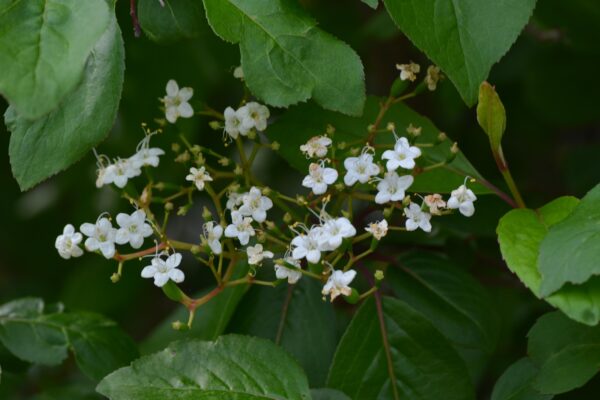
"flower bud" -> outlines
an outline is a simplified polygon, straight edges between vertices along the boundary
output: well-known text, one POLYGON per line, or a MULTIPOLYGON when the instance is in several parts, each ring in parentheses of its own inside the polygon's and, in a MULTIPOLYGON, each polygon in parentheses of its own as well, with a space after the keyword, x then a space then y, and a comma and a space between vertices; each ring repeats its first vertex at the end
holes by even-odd
POLYGON ((189 152, 186 150, 183 152, 175 158, 175 162, 181 163, 185 163, 189 161, 190 161, 191 157, 189 152))
POLYGON ((185 216, 188 212, 190 208, 190 205, 187 205, 179 207, 178 212, 177 210, 177 215, 180 216, 185 216))
POLYGON ((230 163, 230 159, 223 157, 219 159, 218 162, 220 165, 225 167, 229 165, 230 163))
POLYGON ((236 165, 236 166, 233 172, 234 172, 234 174, 239 176, 243 175, 243 170, 241 166, 240 165, 236 165))
POLYGON ((376 270, 374 274, 374 278, 378 281, 380 281, 384 279, 384 274, 382 270, 376 270))
POLYGON ((391 131, 391 132, 395 131, 395 123, 393 122, 388 122, 387 127, 386 125, 386 130, 391 131))
POLYGON ((181 145, 179 143, 175 142, 171 144, 171 150, 174 152, 179 152, 181 149, 181 145))
POLYGON ((289 224, 291 223, 293 219, 292 218, 291 214, 290 214, 287 212, 286 212, 283 217, 283 219, 284 223, 289 224))
POLYGON ((198 145, 193 145, 191 149, 192 154, 196 155, 200 153, 202 148, 198 145))
POLYGON ((348 144, 344 141, 337 143, 337 148, 341 150, 345 149, 347 145, 348 144))
POLYGON ((326 128, 326 133, 329 135, 333 135, 335 132, 335 127, 329 124, 328 124, 326 128))
POLYGON ((209 127, 214 130, 221 130, 223 127, 221 122, 219 121, 213 121, 209 122, 209 127))
POLYGON ((275 141, 273 142, 272 142, 270 146, 273 151, 277 151, 280 149, 280 145, 279 142, 275 141))
POLYGON ((193 245, 190 249, 190 252, 195 255, 200 254, 202 251, 201 247, 197 245, 193 245))
POLYGON ((171 326, 172 326, 172 329, 179 331, 183 331, 187 329, 187 325, 183 323, 180 321, 174 321, 171 326))
POLYGON ((172 211, 174 208, 174 204, 172 202, 169 202, 165 203, 164 207, 165 211, 172 211))
POLYGON ((275 222, 267 220, 266 222, 265 220, 265 226, 270 230, 275 230, 276 228, 275 222))
POLYGON ((203 208, 202 216, 203 218, 206 222, 211 221, 212 221, 212 214, 210 210, 205 206, 203 208))
POLYGON ((442 132, 440 132, 437 137, 437 142, 442 142, 446 140, 447 138, 447 137, 446 133, 442 132))
POLYGON ((115 272, 111 275, 110 279, 112 283, 116 283, 120 280, 121 276, 121 275, 115 272))
POLYGON ((269 196, 272 192, 272 190, 268 187, 264 187, 261 192, 265 196, 269 196))
POLYGON ((394 209, 393 207, 388 207, 383 210, 383 216, 387 219, 389 219, 391 216, 394 209))
POLYGON ((160 191, 164 190, 165 186, 164 182, 159 182, 155 184, 154 183, 154 188, 160 191))
POLYGON ((409 206, 411 202, 411 198, 410 195, 406 195, 408 196, 405 196, 402 202, 403 206, 407 207, 408 206, 409 206))
POLYGON ((457 154, 459 152, 459 148, 457 142, 454 142, 450 150, 452 154, 457 154))

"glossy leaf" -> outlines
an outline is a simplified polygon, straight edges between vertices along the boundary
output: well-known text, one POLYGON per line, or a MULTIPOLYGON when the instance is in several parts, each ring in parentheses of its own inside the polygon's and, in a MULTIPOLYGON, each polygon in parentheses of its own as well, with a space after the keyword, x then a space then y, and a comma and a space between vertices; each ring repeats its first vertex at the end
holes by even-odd
POLYGON ((26 1, 14 0, 0 0, 0 7, 0 91, 23 117, 31 119, 38 118, 54 109, 63 98, 74 89, 81 79, 85 69, 86 62, 93 48, 109 24, 111 12, 106 0, 30 0, 26 1))
POLYGON ((98 386, 97 391, 112 400, 161 400, 167 398, 173 400, 220 399, 226 398, 234 400, 271 399, 310 400, 310 393, 306 377, 295 361, 283 350, 268 340, 235 335, 227 335, 219 338, 214 342, 191 340, 182 341, 171 344, 168 348, 158 353, 143 357, 133 362, 131 366, 116 371, 105 378, 98 386))
POLYGON ((600 371, 600 326, 591 327, 572 321, 559 312, 553 312, 540 317, 528 334, 528 353, 539 371, 534 384, 535 388, 543 393, 554 394, 563 393, 582 386, 600 371))
POLYGON ((464 358, 473 375, 478 375, 486 358, 494 351, 498 338, 498 317, 488 294, 480 284, 444 257, 429 253, 413 253, 401 257, 393 268, 388 269, 386 276, 398 297, 423 315, 442 333, 446 336, 460 355, 464 358))
POLYGON ((202 7, 199 1, 193 0, 163 0, 164 8, 158 0, 140 0, 138 4, 138 15, 141 27, 146 35, 155 42, 171 42, 183 39, 192 38, 198 36, 201 32, 201 28, 205 23, 205 19, 202 7))
POLYGON ((491 396, 491 400, 549 400, 553 398, 553 395, 542 394, 533 388, 532 383, 538 372, 534 364, 527 358, 523 358, 510 366, 502 375, 498 380, 495 385, 491 396))
POLYGON ((502 137, 506 128, 506 113, 503 105, 494 87, 487 82, 483 82, 480 87, 479 92, 479 99, 477 107, 477 119, 479 124, 488 136, 491 145, 494 152, 498 151, 501 145, 502 137))
POLYGON ((532 14, 536 0, 508 0, 504 1, 488 0, 384 0, 384 4, 392 18, 404 34, 436 64, 440 66, 456 87, 467 105, 471 106, 476 102, 480 84, 487 78, 492 66, 501 59, 515 41, 532 14))
POLYGON ((68 167, 82 157, 106 137, 113 125, 121 96, 124 68, 124 50, 120 31, 115 17, 111 16, 110 25, 95 46, 86 66, 83 80, 75 90, 66 96, 58 107, 48 114, 34 120, 23 117, 14 106, 9 107, 5 114, 5 121, 11 133, 9 151, 12 171, 22 190, 27 189, 68 167))
POLYGON ((72 351, 78 364, 84 373, 97 381, 110 372, 128 363, 138 355, 137 350, 132 340, 113 322, 101 316, 90 313, 64 313, 60 305, 54 309, 47 307, 41 299, 30 298, 18 300, 0 306, 0 340, 5 347, 16 356, 26 361, 48 365, 57 365, 67 357, 68 350, 72 351))
MULTIPOLYGON (((379 111, 381 98, 368 97, 362 117, 357 118, 323 110, 312 104, 300 105, 289 110, 268 129, 269 138, 280 143, 279 153, 291 166, 303 173, 307 173, 310 161, 300 151, 299 147, 312 137, 322 134, 326 131, 328 125, 332 125, 336 130, 334 136, 335 142, 357 143, 357 147, 365 144, 368 134, 367 127, 374 122, 379 111)), ((416 191, 448 193, 463 183, 465 175, 478 178, 479 174, 461 152, 446 168, 439 168, 420 173, 409 190, 416 191)), ((423 129, 416 143, 432 143, 436 141, 440 130, 436 128, 430 120, 419 114, 403 103, 398 103, 390 107, 380 125, 385 127, 389 121, 395 123, 398 132, 401 136, 410 123, 423 129)), ((434 147, 426 147, 427 161, 424 156, 416 160, 422 166, 445 161, 450 155, 451 141, 448 140, 434 147)), ((394 139, 392 132, 381 132, 376 138, 376 143, 392 143, 394 139)), ((488 189, 478 183, 470 186, 476 193, 489 193, 488 189)), ((337 157, 342 157, 345 153, 338 150, 337 157)), ((341 168, 340 177, 345 172, 341 168)))
POLYGON ((311 389, 312 400, 349 400, 351 399, 342 392, 334 389, 324 388, 322 389, 311 389))
POLYGON ((374 9, 377 9, 379 2, 379 0, 361 0, 363 3, 374 9))
POLYGON ((306 373, 312 387, 319 387, 324 385, 327 372, 335 350, 337 339, 335 317, 332 305, 322 300, 321 285, 312 279, 301 279, 296 285, 292 286, 281 284, 275 288, 255 286, 247 293, 236 312, 227 331, 261 337, 276 341, 279 333, 279 344, 298 361, 306 373))
POLYGON ((225 40, 240 44, 241 62, 246 83, 252 93, 270 105, 278 107, 286 107, 312 98, 324 108, 352 115, 361 115, 365 99, 365 91, 363 67, 359 57, 348 45, 317 27, 315 22, 292 0, 204 0, 208 20, 215 33, 225 40))
MULTIPOLYGON (((396 385, 400 399, 429 399, 442 398, 447 400, 458 399, 474 399, 474 391, 465 365, 446 338, 429 322, 419 313, 403 302, 392 298, 384 298, 383 303, 384 320, 387 333, 396 385)), ((327 386, 338 389, 354 399, 392 399, 393 395, 377 313, 373 300, 368 300, 357 312, 344 335, 338 347, 329 373, 327 386)))
POLYGON ((600 275, 600 229, 600 183, 582 198, 580 203, 569 216, 551 228, 541 245, 540 250, 539 268, 542 278, 540 289, 541 295, 546 296, 555 292, 567 283, 581 284, 587 281, 595 275, 600 275))

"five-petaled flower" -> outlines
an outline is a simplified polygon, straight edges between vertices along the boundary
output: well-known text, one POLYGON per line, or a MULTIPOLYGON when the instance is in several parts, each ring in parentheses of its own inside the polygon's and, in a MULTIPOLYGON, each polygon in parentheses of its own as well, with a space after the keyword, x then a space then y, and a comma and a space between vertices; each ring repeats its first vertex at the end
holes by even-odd
POLYGON ((385 176, 377 185, 378 192, 375 198, 375 202, 378 204, 383 204, 392 201, 401 201, 405 196, 405 192, 412 184, 414 180, 413 176, 410 175, 400 176, 394 171, 390 171, 385 174, 385 176))
POLYGON ((404 213, 406 217, 405 228, 406 226, 407 231, 413 231, 419 228, 426 232, 430 232, 432 228, 430 221, 431 217, 431 214, 424 212, 418 204, 414 203, 410 203, 409 207, 404 208, 404 213))
POLYGON ((349 157, 344 160, 344 167, 346 168, 347 172, 344 177, 344 183, 348 186, 354 185, 357 181, 361 183, 365 183, 373 176, 379 174, 380 170, 379 166, 373 162, 373 155, 365 151, 357 157, 349 157))
POLYGON ((289 264, 295 267, 294 269, 290 266, 275 264, 275 273, 277 279, 287 279, 289 284, 294 284, 302 277, 300 261, 295 259, 291 257, 287 257, 284 259, 285 263, 289 264))
POLYGON ((451 192, 451 196, 447 203, 447 207, 450 209, 458 209, 460 213, 467 217, 469 217, 473 215, 475 211, 474 205, 473 203, 477 198, 474 193, 463 184, 456 189, 451 192))
POLYGON ((384 219, 378 222, 375 222, 371 223, 364 229, 368 232, 371 233, 376 240, 380 240, 387 235, 388 229, 388 222, 384 219))
POLYGON ((178 118, 191 118, 194 114, 193 108, 191 106, 188 101, 193 97, 193 89, 188 87, 180 88, 175 80, 169 80, 166 86, 166 96, 161 99, 165 107, 165 115, 168 122, 175 123, 178 118))
POLYGON ((128 243, 130 244, 132 248, 137 249, 141 247, 144 241, 144 238, 151 236, 153 232, 152 228, 146 221, 146 214, 144 210, 137 210, 130 215, 123 213, 119 213, 116 218, 117 223, 120 227, 117 231, 115 238, 115 242, 120 245, 128 243))
POLYGON ((248 246, 246 249, 248 260, 249 265, 261 265, 264 258, 273 258, 274 254, 270 251, 264 250, 262 244, 257 244, 254 246, 248 246))
POLYGON ((218 255, 222 253, 222 246, 220 240, 223 234, 223 227, 211 221, 205 223, 203 227, 204 232, 202 237, 206 242, 214 254, 218 255))
POLYGON ((188 174, 185 179, 194 183, 197 189, 201 191, 204 190, 206 182, 214 181, 213 179, 207 171, 206 171, 204 166, 199 168, 191 167, 188 174))
POLYGON ((267 211, 273 207, 273 203, 271 199, 263 195, 260 189, 256 187, 251 187, 250 191, 242 197, 242 204, 238 211, 242 216, 250 216, 257 222, 264 222, 266 219, 267 211))
POLYGON ((162 287, 170 280, 176 283, 180 283, 184 281, 185 275, 178 267, 182 259, 182 255, 179 253, 174 253, 168 257, 164 261, 160 255, 155 256, 151 261, 151 265, 145 266, 141 272, 141 276, 144 278, 154 278, 154 284, 158 287, 162 287))
POLYGON ((300 146, 300 149, 307 157, 312 158, 314 157, 321 158, 325 157, 327 154, 328 148, 332 143, 331 137, 323 136, 315 136, 310 139, 304 144, 300 146))
POLYGON ((79 246, 83 238, 81 233, 75 231, 74 225, 68 224, 63 228, 63 233, 56 238, 55 243, 55 247, 61 257, 65 259, 69 259, 72 257, 78 257, 83 254, 83 250, 79 246))
POLYGON ((313 193, 316 195, 324 194, 327 190, 328 186, 334 183, 338 177, 338 173, 336 169, 325 167, 318 163, 311 163, 309 166, 309 174, 302 180, 302 186, 312 189, 313 193))
POLYGON ((250 237, 255 235, 255 231, 251 224, 253 219, 249 217, 244 217, 239 211, 234 211, 231 213, 232 223, 226 227, 225 232, 225 236, 231 238, 237 238, 241 245, 247 245, 249 241, 250 237))
POLYGON ((291 244, 293 246, 292 257, 297 260, 304 258, 310 263, 316 264, 321 260, 320 242, 320 229, 312 229, 305 234, 300 234, 292 239, 291 244))
POLYGON ((88 237, 85 242, 85 248, 89 251, 100 251, 104 257, 108 259, 113 257, 116 251, 115 248, 115 239, 117 231, 112 225, 109 219, 101 216, 95 224, 89 223, 85 223, 81 225, 80 230, 82 233, 88 237))
POLYGON ((399 137, 396 142, 393 150, 386 150, 381 157, 388 160, 386 166, 389 171, 393 171, 401 167, 405 169, 412 169, 415 167, 415 163, 414 159, 419 157, 421 154, 421 150, 415 146, 411 146, 405 137, 399 137))
POLYGON ((345 296, 349 296, 352 292, 352 288, 348 285, 352 282, 356 275, 356 271, 350 270, 345 272, 341 270, 333 270, 322 290, 322 294, 326 296, 330 294, 331 301, 332 301, 341 294, 345 296))

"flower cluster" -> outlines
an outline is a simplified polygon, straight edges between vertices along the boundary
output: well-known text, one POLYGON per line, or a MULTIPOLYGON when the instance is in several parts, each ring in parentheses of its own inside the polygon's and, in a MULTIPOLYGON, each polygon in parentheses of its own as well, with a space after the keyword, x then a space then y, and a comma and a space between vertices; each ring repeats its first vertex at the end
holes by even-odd
POLYGON ((264 131, 267 126, 267 121, 270 115, 269 109, 265 106, 255 102, 249 102, 236 110, 231 107, 227 107, 224 112, 225 127, 225 131, 232 139, 236 139, 240 136, 248 136, 249 132, 254 129, 257 131, 264 131))

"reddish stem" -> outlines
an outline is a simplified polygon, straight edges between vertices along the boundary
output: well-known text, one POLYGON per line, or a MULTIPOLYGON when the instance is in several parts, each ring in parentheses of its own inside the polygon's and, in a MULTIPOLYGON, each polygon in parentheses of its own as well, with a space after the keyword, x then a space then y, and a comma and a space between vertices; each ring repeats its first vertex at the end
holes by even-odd
POLYGON ((134 36, 136 37, 140 37, 141 35, 141 29, 137 15, 136 6, 136 0, 130 0, 130 14, 133 26, 134 32, 134 36))

